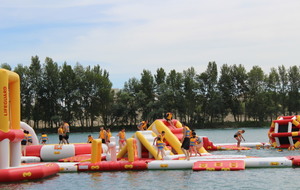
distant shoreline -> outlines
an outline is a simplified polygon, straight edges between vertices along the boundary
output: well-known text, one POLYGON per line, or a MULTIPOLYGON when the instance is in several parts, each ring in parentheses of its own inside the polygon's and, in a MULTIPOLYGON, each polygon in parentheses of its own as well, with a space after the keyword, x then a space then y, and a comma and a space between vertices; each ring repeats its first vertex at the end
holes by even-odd
MULTIPOLYGON (((261 123, 253 121, 249 121, 245 122, 233 122, 215 123, 217 122, 212 123, 208 123, 200 125, 191 126, 187 125, 192 129, 217 129, 244 128, 268 128, 270 124, 270 123, 267 122, 261 123)), ((71 132, 99 132, 99 130, 100 126, 88 127, 74 127, 70 127, 71 132)), ((116 132, 122 130, 120 129, 124 127, 127 131, 136 131, 138 127, 130 125, 126 126, 122 125, 123 126, 117 126, 107 127, 110 128, 112 132, 116 132)), ((39 129, 34 129, 36 133, 40 133, 44 132, 49 134, 50 133, 57 133, 57 128, 37 128, 39 129)))

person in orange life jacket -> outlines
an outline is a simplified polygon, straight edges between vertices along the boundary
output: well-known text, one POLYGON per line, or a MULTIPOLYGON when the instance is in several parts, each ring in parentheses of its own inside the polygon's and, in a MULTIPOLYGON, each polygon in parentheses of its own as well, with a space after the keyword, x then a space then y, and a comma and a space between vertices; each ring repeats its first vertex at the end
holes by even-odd
POLYGON ((183 132, 183 136, 181 140, 182 146, 181 145, 181 149, 184 153, 187 161, 188 160, 189 162, 190 158, 189 152, 190 144, 190 136, 191 136, 190 132, 191 130, 183 123, 182 125, 183 129, 182 134, 183 132))
POLYGON ((40 138, 41 143, 44 145, 45 145, 48 140, 47 134, 46 134, 43 132, 40 138))
POLYGON ((63 125, 60 125, 59 129, 58 127, 58 132, 57 132, 59 136, 59 144, 66 144, 66 142, 64 138, 64 134, 63 125))
POLYGON ((202 138, 196 135, 196 140, 197 138, 196 143, 196 148, 197 152, 201 157, 202 155, 202 153, 201 155, 200 150, 203 146, 203 144, 201 139, 202 138))
POLYGON ((170 112, 169 112, 165 114, 165 120, 171 125, 169 126, 173 129, 177 129, 176 128, 173 123, 172 120, 173 114, 170 112))
POLYGON ((194 151, 196 157, 197 156, 197 152, 200 156, 202 156, 200 152, 199 153, 199 149, 203 146, 202 143, 201 138, 196 135, 196 132, 192 132, 192 136, 190 140, 190 154, 191 156, 194 151))
POLYGON ((121 150, 126 144, 126 137, 125 128, 122 128, 120 132, 119 132, 117 136, 119 137, 119 150, 121 150))
POLYGON ((100 127, 99 137, 97 138, 101 138, 103 144, 107 143, 106 142, 106 130, 105 132, 104 127, 100 127))
POLYGON ((70 128, 69 124, 65 121, 63 122, 63 126, 64 136, 63 134, 66 143, 69 144, 69 141, 68 141, 70 133, 70 128))
POLYGON ((147 130, 147 126, 148 122, 147 120, 145 121, 141 121, 137 127, 140 131, 142 131, 147 130))

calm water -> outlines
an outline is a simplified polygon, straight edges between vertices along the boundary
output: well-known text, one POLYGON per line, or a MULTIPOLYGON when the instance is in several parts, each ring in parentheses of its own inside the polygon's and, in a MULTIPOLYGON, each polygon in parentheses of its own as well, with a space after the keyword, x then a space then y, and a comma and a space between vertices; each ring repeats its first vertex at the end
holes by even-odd
MULTIPOLYGON (((299 176, 300 172, 300 168, 259 168, 255 169, 247 169, 243 171, 203 171, 195 172, 191 170, 175 170, 139 171, 118 172, 76 173, 61 173, 53 177, 32 182, 26 182, 0 185, 0 189, 36 189, 40 190, 47 189, 67 190, 72 189, 161 189, 250 189, 297 189, 300 185, 299 176)), ((259 150, 254 149, 246 151, 215 151, 210 153, 215 154, 226 154, 230 155, 235 154, 241 155, 265 157, 270 156, 274 156, 278 157, 290 155, 300 155, 300 151, 286 151, 278 152, 274 149, 266 150, 259 150)), ((207 130, 196 130, 198 135, 208 136, 210 140, 216 143, 220 143, 235 142, 232 136, 236 131, 236 129, 219 129, 207 130)), ((244 136, 247 142, 268 142, 267 134, 268 128, 257 129, 247 128, 244 136)), ((86 142, 88 134, 92 134, 96 138, 98 133, 79 133, 70 135, 70 142, 86 142)), ((58 140, 57 135, 49 135, 50 143, 56 143, 58 140)), ((134 133, 127 132, 127 138, 134 133)), ((116 135, 115 131, 112 135, 116 135)))

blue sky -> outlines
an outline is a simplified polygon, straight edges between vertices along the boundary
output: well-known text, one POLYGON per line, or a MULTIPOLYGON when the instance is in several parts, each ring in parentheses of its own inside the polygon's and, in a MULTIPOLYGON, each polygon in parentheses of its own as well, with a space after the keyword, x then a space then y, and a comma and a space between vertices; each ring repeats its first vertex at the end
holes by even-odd
POLYGON ((99 64, 104 69, 109 72, 113 87, 121 89, 127 80, 133 77, 140 78, 143 69, 150 70, 154 74, 158 68, 162 67, 168 72, 173 69, 180 72, 194 66, 198 74, 204 72, 209 61, 215 61, 219 67, 225 64, 243 64, 249 72, 253 66, 258 65, 268 74, 271 67, 299 65, 300 29, 300 1, 296 0, 217 0, 166 0, 162 1, 154 0, 149 1, 109 0, 59 0, 46 1, 36 0, 1 0, 0 7, 0 63, 7 63, 14 67, 20 63, 29 67, 31 56, 38 55, 43 64, 45 57, 50 57, 60 65, 65 61, 72 66, 78 62, 84 66, 99 64))

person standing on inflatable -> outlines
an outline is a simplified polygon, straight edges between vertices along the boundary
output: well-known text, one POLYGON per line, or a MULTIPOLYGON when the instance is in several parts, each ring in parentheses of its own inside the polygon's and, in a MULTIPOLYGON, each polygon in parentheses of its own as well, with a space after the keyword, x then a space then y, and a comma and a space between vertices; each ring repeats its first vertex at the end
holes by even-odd
POLYGON ((173 123, 172 120, 173 114, 170 112, 169 112, 165 114, 165 118, 168 123, 170 124, 171 128, 176 129, 176 128, 173 123))
POLYGON ((119 132, 117 136, 119 137, 119 150, 121 150, 126 144, 126 137, 125 128, 121 128, 123 129, 119 132))
POLYGON ((69 140, 68 142, 70 131, 70 127, 68 123, 66 122, 64 122, 63 125, 64 134, 64 138, 67 144, 69 144, 69 140))
POLYGON ((106 130, 104 130, 104 127, 100 127, 99 135, 98 139, 99 137, 101 139, 103 144, 106 144, 106 137, 107 139, 106 135, 107 135, 106 130))
POLYGON ((190 158, 189 151, 190 146, 190 142, 191 130, 184 124, 182 124, 183 129, 182 134, 183 132, 183 138, 182 136, 181 143, 182 143, 181 148, 185 155, 187 161, 188 160, 189 162, 190 158))
POLYGON ((59 129, 58 127, 58 132, 57 132, 59 136, 59 143, 57 144, 66 144, 65 140, 64 135, 63 125, 60 125, 59 129))
POLYGON ((157 157, 158 159, 160 153, 162 158, 163 159, 166 155, 164 150, 165 144, 161 138, 159 137, 157 137, 156 145, 157 147, 157 157))
POLYGON ((43 132, 41 136, 40 140, 43 145, 45 145, 48 139, 47 134, 46 134, 43 132))
POLYGON ((242 134, 245 133, 245 130, 238 130, 234 135, 234 137, 237 141, 237 147, 240 147, 240 144, 243 138, 244 142, 245 140, 242 134))

